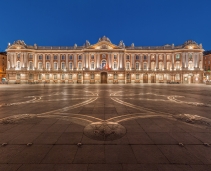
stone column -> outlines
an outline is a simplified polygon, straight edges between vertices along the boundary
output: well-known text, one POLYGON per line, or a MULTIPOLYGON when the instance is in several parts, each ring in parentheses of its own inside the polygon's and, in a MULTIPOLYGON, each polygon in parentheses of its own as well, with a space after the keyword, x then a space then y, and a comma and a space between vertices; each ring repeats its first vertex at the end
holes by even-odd
POLYGON ((182 53, 182 69, 186 68, 185 67, 185 53, 182 53))
POLYGON ((148 70, 151 70, 151 57, 149 53, 148 56, 148 70))
POLYGON ((186 53, 186 69, 188 69, 188 57, 189 59, 188 53, 186 53))
POLYGON ((125 69, 125 53, 123 53, 122 56, 123 60, 122 58, 122 68, 125 69))
POLYGON ((167 65, 166 54, 164 54, 164 70, 168 69, 167 68, 167 65))
POLYGON ((33 57, 34 69, 38 68, 37 67, 37 54, 33 54, 33 57))
POLYGON ((134 66, 134 54, 131 55, 132 59, 131 58, 132 62, 132 69, 136 68, 134 66))
POLYGON ((66 69, 67 71, 69 67, 68 66, 68 54, 66 54, 66 69))
POLYGON ((156 64, 155 67, 157 71, 159 69, 158 58, 158 54, 156 54, 156 64))
POLYGON ((74 67, 73 67, 75 71, 77 68, 77 64, 76 66, 77 62, 77 55, 78 54, 74 53, 74 57, 73 61, 74 67))
POLYGON ((172 55, 172 70, 174 70, 174 52, 172 55))

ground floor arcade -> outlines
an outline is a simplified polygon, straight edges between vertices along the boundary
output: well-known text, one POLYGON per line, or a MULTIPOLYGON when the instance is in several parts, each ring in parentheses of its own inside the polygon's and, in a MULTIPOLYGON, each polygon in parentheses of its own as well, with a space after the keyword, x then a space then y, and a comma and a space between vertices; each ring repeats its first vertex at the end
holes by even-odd
POLYGON ((16 71, 12 72, 7 72, 7 79, 9 83, 80 83, 84 84, 105 83, 112 83, 110 84, 117 83, 166 83, 170 82, 189 83, 203 83, 203 71, 194 71, 190 72, 190 71, 183 72, 179 71, 171 72, 150 72, 122 71, 88 71, 58 72, 21 72, 16 71))

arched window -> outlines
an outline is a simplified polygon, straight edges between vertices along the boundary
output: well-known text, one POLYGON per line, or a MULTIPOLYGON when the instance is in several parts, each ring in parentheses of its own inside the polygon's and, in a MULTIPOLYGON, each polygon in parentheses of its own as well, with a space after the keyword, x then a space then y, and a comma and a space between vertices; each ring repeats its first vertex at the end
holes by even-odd
POLYGON ((102 66, 101 64, 102 68, 106 68, 106 60, 102 60, 102 66))
POLYGON ((144 60, 147 60, 147 56, 145 54, 144 56, 144 60))
POLYGON ((61 58, 61 60, 65 60, 65 55, 62 55, 61 58))
POLYGON ((137 54, 136 56, 136 60, 139 60, 139 56, 137 54))
POLYGON ((47 55, 46 58, 46 60, 50 60, 50 55, 47 55))
POLYGON ((65 63, 63 61, 61 64, 61 69, 65 69, 65 63))
POLYGON ((57 55, 54 55, 54 60, 57 60, 57 55))
POLYGON ((176 60, 180 60, 180 54, 176 54, 176 60))
POLYGON ((93 61, 94 59, 94 55, 92 53, 91 58, 93 61))

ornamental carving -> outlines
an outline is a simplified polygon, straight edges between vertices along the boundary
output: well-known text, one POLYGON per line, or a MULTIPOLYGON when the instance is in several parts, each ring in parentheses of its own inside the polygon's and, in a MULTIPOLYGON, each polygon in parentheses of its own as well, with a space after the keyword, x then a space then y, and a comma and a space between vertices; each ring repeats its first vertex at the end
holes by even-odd
POLYGON ((189 40, 185 42, 184 45, 185 46, 190 44, 194 44, 197 45, 197 43, 196 42, 192 40, 189 40))
POLYGON ((16 40, 18 41, 14 41, 13 45, 20 45, 26 47, 26 45, 24 41, 22 40, 16 40))
POLYGON ((102 37, 98 39, 100 40, 97 42, 106 41, 108 42, 111 43, 110 39, 105 36, 102 37))

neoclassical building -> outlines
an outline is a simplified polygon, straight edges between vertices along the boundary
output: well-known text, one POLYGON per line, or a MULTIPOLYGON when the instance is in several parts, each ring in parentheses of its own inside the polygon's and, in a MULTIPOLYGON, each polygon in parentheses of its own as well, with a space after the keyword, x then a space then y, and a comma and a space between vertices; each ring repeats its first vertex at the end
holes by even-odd
POLYGON ((7 53, 7 78, 10 83, 80 83, 84 84, 95 83, 164 83, 169 82, 192 83, 202 83, 203 79, 203 50, 202 45, 190 40, 181 45, 175 46, 174 44, 161 46, 135 46, 132 42, 131 46, 126 46, 121 40, 118 46, 114 44, 106 37, 104 36, 99 39, 97 43, 92 45, 87 40, 83 46, 62 46, 58 47, 50 46, 27 45, 22 41, 18 40, 12 44, 8 44, 7 53))

